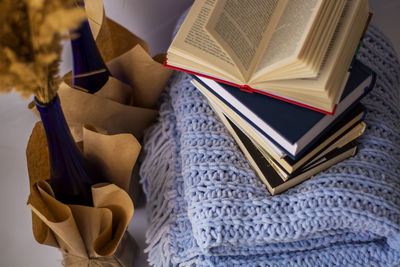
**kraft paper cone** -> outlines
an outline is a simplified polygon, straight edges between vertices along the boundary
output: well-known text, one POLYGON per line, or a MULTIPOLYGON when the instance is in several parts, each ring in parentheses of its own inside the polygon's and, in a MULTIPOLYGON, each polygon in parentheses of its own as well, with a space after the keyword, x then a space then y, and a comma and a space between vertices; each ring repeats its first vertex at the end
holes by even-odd
MULTIPOLYGON (((135 101, 136 96, 130 86, 121 82, 113 77, 110 77, 104 87, 95 94, 90 94, 71 88, 71 84, 72 80, 70 75, 65 75, 64 80, 65 82, 60 85, 58 92, 64 114, 73 136, 76 142, 82 141, 82 127, 87 124, 93 126, 100 132, 106 134, 130 133, 139 139, 141 139, 146 128, 154 121, 158 114, 157 110, 130 105, 135 101)), ((37 115, 39 116, 34 103, 32 101, 28 107, 37 115)), ((159 97, 154 95, 149 101, 155 101, 159 97)))
MULTIPOLYGON (((101 28, 98 34, 96 39, 96 43, 102 56, 104 61, 107 62, 125 53, 130 50, 133 46, 139 45, 143 47, 147 54, 150 54, 150 48, 148 44, 143 40, 139 37, 135 35, 119 24, 108 17, 104 17, 102 22, 101 28)), ((105 12, 99 12, 99 14, 103 14, 105 16, 105 12)))
POLYGON ((83 142, 85 158, 92 162, 97 168, 103 176, 102 178, 112 177, 112 182, 126 191, 129 192, 130 179, 135 163, 140 153, 141 147, 136 138, 130 134, 122 134, 109 136, 97 133, 86 128, 83 129, 83 142))
MULTIPOLYGON (((136 45, 121 56, 114 58, 106 64, 112 75, 102 89, 95 94, 117 102, 123 104, 147 108, 154 108, 157 101, 161 93, 172 74, 172 70, 163 67, 162 63, 165 59, 165 55, 161 54, 157 55, 153 59, 140 45, 136 45)), ((70 72, 63 77, 64 82, 72 88, 72 73, 70 72)))
POLYGON ((137 106, 149 108, 154 108, 157 101, 162 91, 169 79, 173 71, 164 67, 159 63, 151 58, 149 54, 139 45, 137 45, 122 55, 110 61, 107 65, 112 75, 122 81, 131 85, 134 89, 133 104, 137 106))
MULTIPOLYGON (((50 176, 49 152, 48 151, 46 138, 42 123, 38 122, 34 127, 30 138, 28 142, 26 153, 31 195, 28 202, 29 202, 42 211, 42 214, 51 220, 55 220, 50 211, 43 201, 39 198, 31 197, 35 194, 37 194, 37 189, 33 186, 37 183, 50 176)), ((56 247, 58 246, 56 239, 51 231, 42 222, 36 215, 32 214, 32 225, 34 236, 38 243, 45 244, 56 247)))
POLYGON ((95 259, 113 256, 126 230, 133 213, 133 205, 129 196, 125 191, 113 184, 100 184, 96 185, 92 188, 94 207, 90 207, 74 205, 66 205, 56 200, 50 186, 44 181, 40 181, 34 185, 37 189, 32 192, 32 198, 36 198, 41 199, 46 206, 51 210, 52 218, 47 217, 35 206, 29 202, 28 205, 32 211, 54 235, 58 243, 58 247, 64 255, 71 257, 82 259, 79 265, 76 261, 73 266, 88 266, 88 263, 95 262, 98 264, 102 262, 108 264, 104 266, 124 266, 119 260, 113 257, 106 259, 95 259))
MULTIPOLYGON (((127 192, 123 190, 129 188, 131 173, 140 148, 137 140, 131 135, 125 134, 121 135, 107 136, 85 129, 83 144, 86 156, 96 159, 98 165, 107 164, 106 170, 111 184, 98 184, 92 187, 94 207, 89 207, 74 205, 66 205, 56 200, 49 184, 45 180, 50 176, 49 159, 46 139, 42 123, 38 122, 33 129, 26 151, 31 192, 27 205, 32 209, 32 223, 34 236, 38 243, 53 246, 59 248, 63 254, 65 266, 92 266, 89 264, 98 264, 94 266, 125 266, 124 260, 120 256, 124 255, 125 262, 130 257, 119 247, 118 252, 114 255, 126 230, 133 213, 133 203, 127 192), (111 156, 121 162, 120 167, 105 160, 111 156)), ((131 242, 125 242, 124 248, 132 251, 135 247, 132 238, 124 238, 131 242)))
POLYGON ((96 42, 103 59, 107 64, 113 76, 118 79, 128 84, 134 88, 135 101, 134 104, 141 107, 153 108, 162 90, 168 81, 173 71, 162 66, 162 61, 158 60, 160 56, 157 56, 153 59, 150 55, 150 49, 147 43, 139 37, 135 35, 119 24, 110 19, 105 16, 103 5, 100 0, 86 0, 87 5, 86 9, 89 17, 96 17, 91 24, 93 35, 95 36, 96 42), (100 30, 97 26, 101 23, 100 30))
POLYGON ((95 95, 112 100, 121 104, 127 105, 131 105, 133 102, 133 95, 132 97, 133 92, 132 88, 128 85, 121 82, 113 77, 109 77, 108 81, 107 82, 103 87, 102 89, 95 93, 95 95))
POLYGON ((62 108, 67 121, 70 127, 74 128, 73 133, 74 137, 77 142, 82 140, 82 125, 89 124, 96 128, 99 132, 108 134, 131 133, 138 139, 142 138, 144 130, 152 123, 158 114, 157 110, 125 105, 110 100, 97 95, 88 94, 84 92, 73 89, 64 83, 60 85, 59 93, 62 108))
POLYGON ((150 54, 150 48, 146 42, 139 37, 135 35, 128 30, 105 15, 104 8, 102 0, 85 0, 85 10, 87 14, 89 23, 93 36, 96 41, 99 50, 102 55, 104 61, 107 62, 123 54, 138 44, 142 46, 147 53, 150 54))
MULTIPOLYGON (((60 87, 59 94, 65 116, 75 139, 79 143, 82 139, 82 125, 89 124, 93 126, 100 132, 106 134, 133 133, 139 140, 142 136, 144 129, 148 127, 158 115, 158 111, 154 110, 157 101, 163 89, 171 76, 172 71, 162 66, 164 55, 156 55, 153 60, 150 56, 149 46, 142 40, 117 23, 105 17, 102 0, 86 0, 85 5, 92 31, 100 51, 109 68, 112 75, 102 89, 93 95, 83 93, 77 90, 72 90, 72 76, 71 72, 64 76, 64 82, 60 87)), ((29 108, 38 115, 34 104, 30 103, 29 108)))
POLYGON ((85 0, 85 9, 88 19, 89 23, 94 39, 96 40, 102 26, 104 22, 105 15, 104 13, 104 9, 102 0, 85 0))
MULTIPOLYGON (((94 95, 100 96, 107 99, 126 105, 132 105, 133 99, 133 88, 129 85, 118 80, 110 76, 104 86, 98 91, 94 95)), ((72 81, 72 72, 70 72, 63 77, 63 82, 69 86, 69 87, 73 88, 72 81)))

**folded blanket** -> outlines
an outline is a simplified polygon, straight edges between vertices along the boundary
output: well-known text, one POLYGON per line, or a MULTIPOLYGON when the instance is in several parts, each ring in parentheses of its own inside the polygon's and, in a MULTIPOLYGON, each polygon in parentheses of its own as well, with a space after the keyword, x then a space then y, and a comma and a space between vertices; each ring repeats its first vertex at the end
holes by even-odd
POLYGON ((156 266, 366 266, 400 265, 400 63, 390 44, 376 28, 372 26, 368 30, 357 58, 375 71, 378 77, 376 85, 372 92, 362 101, 368 111, 365 121, 368 127, 364 135, 359 138, 359 150, 356 156, 342 162, 277 196, 271 196, 252 170, 232 138, 208 105, 205 99, 190 83, 190 76, 176 72, 163 94, 159 120, 147 133, 144 147, 145 157, 140 171, 149 209, 150 223, 147 235, 149 262, 156 266))

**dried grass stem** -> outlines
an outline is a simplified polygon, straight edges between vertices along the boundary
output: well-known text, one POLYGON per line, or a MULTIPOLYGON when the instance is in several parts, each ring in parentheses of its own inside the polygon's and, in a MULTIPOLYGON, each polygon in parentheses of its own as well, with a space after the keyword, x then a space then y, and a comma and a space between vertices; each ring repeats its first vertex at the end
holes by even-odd
POLYGON ((78 27, 79 25, 86 16, 84 10, 76 5, 75 0, 0 0, 0 92, 8 92, 12 90, 19 92, 22 96, 27 97, 33 94, 43 103, 48 103, 55 95, 61 80, 59 76, 59 65, 62 49, 60 42, 69 37, 69 30, 78 27))

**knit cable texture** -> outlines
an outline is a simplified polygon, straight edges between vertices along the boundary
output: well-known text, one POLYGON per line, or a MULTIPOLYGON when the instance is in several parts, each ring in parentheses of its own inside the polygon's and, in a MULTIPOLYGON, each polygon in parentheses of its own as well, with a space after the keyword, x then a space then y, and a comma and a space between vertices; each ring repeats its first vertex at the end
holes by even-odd
POLYGON ((140 171, 146 196, 150 225, 146 235, 148 244, 149 262, 156 266, 381 266, 400 265, 400 64, 396 53, 389 42, 377 28, 370 25, 357 58, 377 73, 377 83, 371 93, 362 100, 367 109, 366 122, 368 126, 364 135, 358 139, 359 147, 357 155, 342 162, 277 196, 271 196, 253 171, 233 139, 215 115, 200 92, 190 84, 191 77, 183 73, 175 73, 163 95, 159 120, 147 131, 144 148, 145 156, 140 171))

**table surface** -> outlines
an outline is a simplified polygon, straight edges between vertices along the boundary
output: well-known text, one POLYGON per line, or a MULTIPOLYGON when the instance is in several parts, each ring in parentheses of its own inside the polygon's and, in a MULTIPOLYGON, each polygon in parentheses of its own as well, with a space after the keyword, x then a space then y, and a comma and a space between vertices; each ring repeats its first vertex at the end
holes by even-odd
MULTIPOLYGON (((22 267, 27 266, 61 266, 61 255, 57 249, 37 244, 33 237, 31 227, 31 213, 26 204, 29 192, 25 152, 26 145, 32 129, 38 118, 27 110, 28 101, 13 93, 0 95, 0 175, 1 179, 0 198, 1 225, 0 230, 0 266, 22 267)), ((182 12, 191 5, 192 0, 148 0, 144 1, 136 0, 104 0, 106 14, 148 42, 151 48, 151 55, 166 51, 174 25, 182 12)), ((396 50, 400 55, 400 35, 395 25, 400 25, 400 0, 370 0, 370 9, 374 13, 373 22, 381 28, 392 41, 396 50)), ((145 233, 147 226, 147 219, 144 206, 136 209, 128 229, 139 245, 141 251, 135 266, 143 267, 147 266, 146 257, 143 251, 145 247, 145 233)), ((63 54, 63 60, 60 71, 65 72, 71 69, 71 56, 70 47, 66 44, 63 54)))

